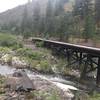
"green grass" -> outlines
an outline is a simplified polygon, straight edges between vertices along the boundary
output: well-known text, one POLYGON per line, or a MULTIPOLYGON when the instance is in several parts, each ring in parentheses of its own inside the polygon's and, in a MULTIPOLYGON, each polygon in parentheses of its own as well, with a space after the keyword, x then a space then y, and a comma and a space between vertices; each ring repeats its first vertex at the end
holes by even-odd
POLYGON ((89 100, 100 100, 100 93, 95 93, 94 95, 90 96, 89 100))
MULTIPOLYGON (((61 100, 60 96, 56 93, 57 91, 54 92, 53 90, 52 93, 41 91, 34 91, 30 93, 30 98, 37 98, 41 98, 41 100, 61 100)), ((28 97, 28 99, 29 99, 29 98, 28 97)), ((37 99, 37 100, 38 100, 39 99, 37 99)))

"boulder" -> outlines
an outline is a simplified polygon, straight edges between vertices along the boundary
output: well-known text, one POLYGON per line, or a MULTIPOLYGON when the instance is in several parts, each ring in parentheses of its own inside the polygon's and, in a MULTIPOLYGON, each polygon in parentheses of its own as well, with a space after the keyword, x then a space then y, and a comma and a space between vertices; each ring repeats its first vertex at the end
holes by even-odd
POLYGON ((29 92, 33 90, 34 90, 34 86, 33 83, 24 71, 18 71, 14 72, 12 76, 8 77, 6 81, 6 87, 10 89, 10 90, 17 91, 29 91, 29 92))

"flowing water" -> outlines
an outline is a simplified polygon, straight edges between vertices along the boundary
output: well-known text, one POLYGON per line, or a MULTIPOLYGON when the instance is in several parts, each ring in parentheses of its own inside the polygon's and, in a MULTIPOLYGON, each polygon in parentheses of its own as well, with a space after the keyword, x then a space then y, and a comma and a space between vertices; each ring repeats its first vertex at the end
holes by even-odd
POLYGON ((8 66, 4 65, 0 65, 0 74, 4 76, 8 76, 6 75, 11 74, 17 69, 13 68, 12 68, 8 66))
MULTIPOLYGON (((25 69, 25 71, 29 77, 31 79, 35 77, 40 77, 38 78, 44 79, 54 84, 58 87, 64 90, 69 90, 67 89, 75 90, 79 90, 77 88, 72 85, 75 85, 75 83, 70 81, 68 81, 64 79, 61 77, 55 77, 52 75, 44 75, 38 74, 29 70, 25 69)), ((9 66, 4 65, 0 65, 0 74, 4 76, 6 76, 10 74, 12 74, 18 69, 14 68, 13 68, 9 66)))

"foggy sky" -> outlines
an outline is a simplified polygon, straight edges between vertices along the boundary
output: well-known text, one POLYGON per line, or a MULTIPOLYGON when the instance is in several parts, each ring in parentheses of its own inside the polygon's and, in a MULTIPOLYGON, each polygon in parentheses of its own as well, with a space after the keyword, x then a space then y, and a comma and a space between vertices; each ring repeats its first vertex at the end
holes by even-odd
POLYGON ((25 4, 28 0, 0 0, 0 13, 12 8, 13 8, 19 5, 25 4))

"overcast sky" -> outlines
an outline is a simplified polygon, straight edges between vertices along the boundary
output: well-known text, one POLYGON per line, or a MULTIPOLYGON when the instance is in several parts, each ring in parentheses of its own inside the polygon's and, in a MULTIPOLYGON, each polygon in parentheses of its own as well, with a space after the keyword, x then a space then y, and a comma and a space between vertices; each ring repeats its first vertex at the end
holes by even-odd
POLYGON ((15 7, 19 5, 25 4, 28 0, 0 0, 0 12, 3 12, 7 10, 15 7))

